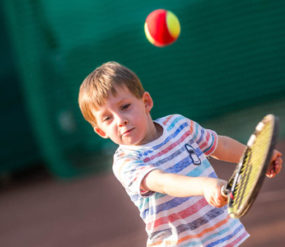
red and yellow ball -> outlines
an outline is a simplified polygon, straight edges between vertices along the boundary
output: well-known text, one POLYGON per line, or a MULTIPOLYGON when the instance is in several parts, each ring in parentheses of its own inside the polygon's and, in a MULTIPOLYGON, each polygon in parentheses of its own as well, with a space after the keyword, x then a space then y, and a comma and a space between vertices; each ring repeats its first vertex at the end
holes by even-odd
POLYGON ((156 46, 161 47, 169 45, 176 41, 180 34, 180 23, 178 19, 175 14, 170 11, 163 9, 157 9, 152 12, 147 16, 144 27, 145 32, 146 36, 150 43, 151 43, 156 46))

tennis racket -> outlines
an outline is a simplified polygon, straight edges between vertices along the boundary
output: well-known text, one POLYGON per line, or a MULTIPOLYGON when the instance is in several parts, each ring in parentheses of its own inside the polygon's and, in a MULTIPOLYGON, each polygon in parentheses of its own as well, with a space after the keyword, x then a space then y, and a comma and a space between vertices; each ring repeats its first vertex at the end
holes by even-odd
POLYGON ((278 125, 278 118, 271 114, 265 116, 257 125, 255 130, 248 140, 247 147, 231 178, 229 180, 226 186, 222 187, 222 194, 226 197, 228 197, 228 213, 233 218, 240 218, 246 214, 254 202, 259 192, 266 174, 277 139, 278 125))

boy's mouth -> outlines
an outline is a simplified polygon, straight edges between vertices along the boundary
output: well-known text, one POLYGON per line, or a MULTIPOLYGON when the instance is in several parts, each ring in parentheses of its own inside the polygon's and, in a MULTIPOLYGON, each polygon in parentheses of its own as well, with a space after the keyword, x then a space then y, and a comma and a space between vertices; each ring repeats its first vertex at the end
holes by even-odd
POLYGON ((127 136, 130 132, 134 130, 136 128, 132 128, 130 129, 129 129, 123 132, 122 135, 123 136, 127 136))

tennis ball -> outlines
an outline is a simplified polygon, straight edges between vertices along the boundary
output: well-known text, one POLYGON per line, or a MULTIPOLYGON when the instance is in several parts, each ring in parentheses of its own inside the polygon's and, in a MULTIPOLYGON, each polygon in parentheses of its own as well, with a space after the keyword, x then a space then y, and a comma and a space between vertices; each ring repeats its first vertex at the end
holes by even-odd
POLYGON ((146 36, 150 43, 151 43, 156 46, 161 47, 169 45, 176 41, 180 34, 180 24, 178 18, 170 11, 163 9, 157 9, 152 12, 147 16, 144 27, 145 32, 146 36))

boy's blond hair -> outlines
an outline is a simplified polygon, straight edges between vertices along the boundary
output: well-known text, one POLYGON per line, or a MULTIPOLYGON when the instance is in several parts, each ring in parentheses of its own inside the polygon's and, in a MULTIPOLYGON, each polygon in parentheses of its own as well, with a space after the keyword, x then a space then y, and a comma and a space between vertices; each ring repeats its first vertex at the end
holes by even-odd
POLYGON ((134 96, 138 98, 142 98, 144 91, 144 89, 138 77, 134 72, 122 65, 116 62, 108 62, 97 68, 86 77, 80 86, 78 102, 79 102, 79 106, 84 118, 94 127, 96 126, 96 120, 92 110, 97 109, 104 104, 110 93, 115 96, 117 95, 116 87, 126 87, 134 96))

